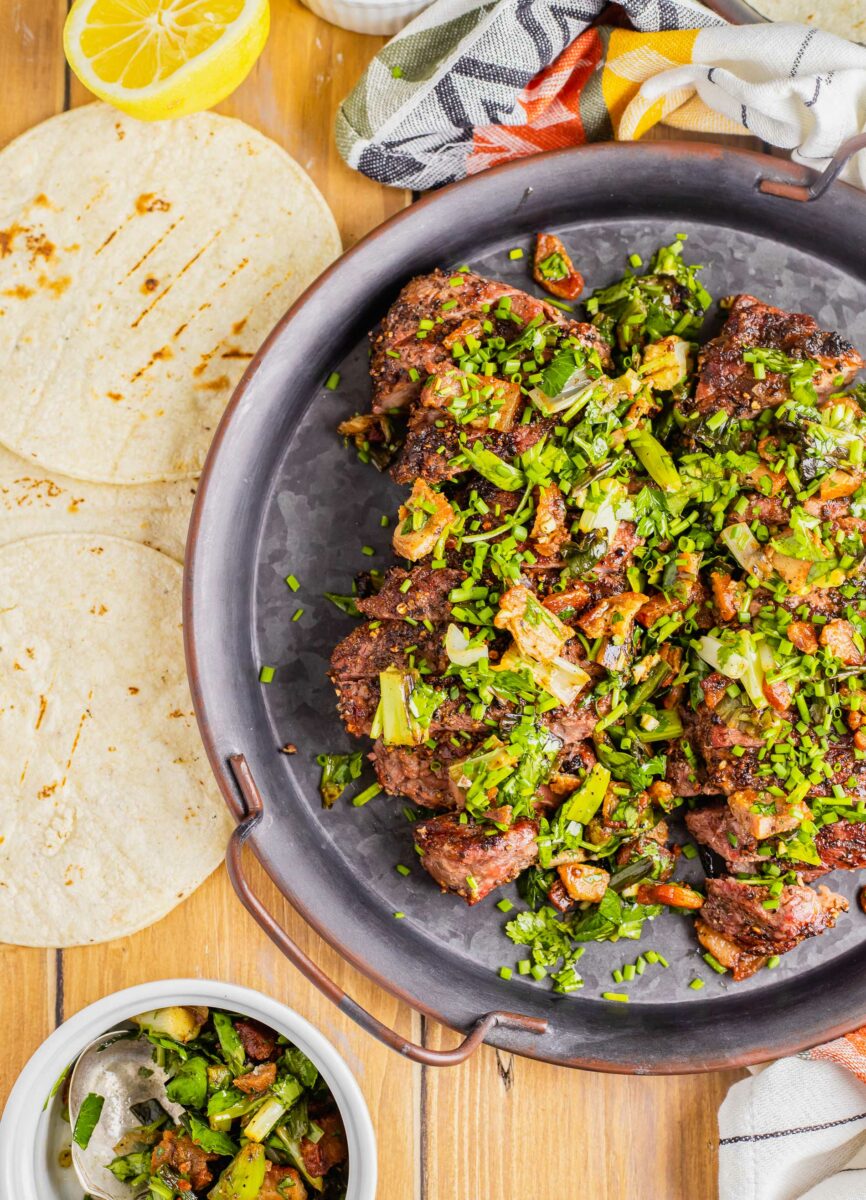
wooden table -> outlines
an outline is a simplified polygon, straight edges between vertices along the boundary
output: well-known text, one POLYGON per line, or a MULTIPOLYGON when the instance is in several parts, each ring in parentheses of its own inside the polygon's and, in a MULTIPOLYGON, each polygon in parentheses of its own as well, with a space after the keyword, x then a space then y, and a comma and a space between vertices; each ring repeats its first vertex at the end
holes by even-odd
MULTIPOLYGON (((105 945, 60 952, 0 947, 0 1105, 26 1060, 56 1025, 103 994, 148 980, 178 976, 218 977, 258 988, 290 1004, 319 1027, 347 1059, 366 1096, 378 1134, 381 1200, 543 1200, 590 1196, 608 1200, 708 1200, 716 1194, 716 1110, 737 1072, 666 1078, 635 1078, 573 1072, 502 1054, 485 1047, 459 1069, 420 1068, 387 1051, 338 1012, 286 964, 235 899, 224 869, 219 869, 196 894, 157 925, 134 936, 105 945)), ((333 208, 347 247, 411 200, 405 193, 381 187, 345 168, 333 147, 334 112, 382 41, 332 28, 292 0, 272 0, 271 38, 251 76, 220 110, 246 120, 286 147, 312 175, 333 208)), ((0 144, 41 120, 90 98, 65 67, 60 38, 67 0, 5 0, 0 6, 0 144)), ((412 1038, 436 1047, 455 1043, 456 1036, 425 1021, 348 967, 296 917, 258 870, 252 870, 256 888, 298 942, 359 1002, 412 1038)))

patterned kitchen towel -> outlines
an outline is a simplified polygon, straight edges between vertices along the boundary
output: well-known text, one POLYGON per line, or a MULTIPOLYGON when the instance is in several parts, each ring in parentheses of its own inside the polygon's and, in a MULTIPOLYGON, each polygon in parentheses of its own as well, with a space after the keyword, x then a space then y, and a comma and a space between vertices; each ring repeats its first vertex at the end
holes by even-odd
MULTIPOLYGON (((842 141, 866 128, 866 48, 812 28, 787 23, 732 27, 694 0, 621 0, 633 30, 590 25, 606 6, 603 0, 437 0, 380 51, 337 114, 337 147, 350 166, 385 184, 418 190, 432 188, 513 158, 596 140, 636 140, 660 120, 679 129, 752 135, 789 150, 814 167, 833 154, 842 141)), ((847 177, 866 187, 866 153, 859 154, 847 177)))
POLYGON ((719 1112, 719 1200, 864 1200, 866 1196, 866 1028, 798 1056, 778 1061, 731 1088, 719 1112))

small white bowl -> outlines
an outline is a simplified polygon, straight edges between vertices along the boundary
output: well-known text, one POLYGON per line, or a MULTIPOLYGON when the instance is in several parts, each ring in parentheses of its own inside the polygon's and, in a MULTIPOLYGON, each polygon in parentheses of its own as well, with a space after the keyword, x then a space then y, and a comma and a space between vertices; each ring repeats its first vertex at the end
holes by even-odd
POLYGON ((349 1180, 346 1200, 375 1200, 377 1175, 376 1141, 371 1121, 361 1090, 343 1059, 321 1033, 290 1008, 249 988, 210 980, 176 979, 148 983, 111 994, 82 1010, 55 1030, 27 1062, 10 1095, 0 1122, 0 1198, 8 1200, 80 1200, 82 1192, 72 1169, 59 1167, 58 1156, 64 1141, 69 1144, 70 1128, 60 1120, 60 1095, 46 1107, 46 1099, 61 1073, 93 1039, 141 1012, 171 1005, 204 1005, 250 1016, 287 1037, 316 1064, 333 1094, 345 1126, 349 1157, 349 1180))
POLYGON ((364 34, 392 35, 403 29, 406 24, 431 4, 432 0, 303 0, 304 4, 314 13, 330 23, 345 29, 364 34))

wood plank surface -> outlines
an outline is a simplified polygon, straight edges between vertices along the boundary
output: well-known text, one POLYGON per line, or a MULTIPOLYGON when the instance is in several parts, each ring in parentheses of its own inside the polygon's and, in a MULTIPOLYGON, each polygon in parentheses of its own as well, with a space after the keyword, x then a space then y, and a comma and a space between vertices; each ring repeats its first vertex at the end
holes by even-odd
MULTIPOLYGON (((379 1045, 338 1012, 288 966, 236 901, 222 868, 193 897, 153 928, 111 944, 62 952, 0 947, 0 1105, 4 1102, 20 1068, 57 1022, 108 992, 148 980, 178 976, 221 978, 255 987, 291 1005, 318 1026, 346 1057, 366 1096, 379 1140, 380 1197, 385 1200, 541 1200, 591 1195, 610 1200, 708 1200, 716 1194, 716 1109, 735 1073, 670 1078, 638 1079, 573 1072, 500 1054, 486 1047, 461 1068, 422 1070, 379 1045)), ((272 0, 272 32, 265 52, 246 82, 219 110, 248 121, 286 147, 310 173, 333 208, 347 247, 409 201, 405 193, 382 188, 345 168, 335 151, 332 134, 334 112, 382 41, 329 27, 294 0, 272 0)), ((66 0, 6 0, 0 7, 0 144, 52 113, 89 100, 87 92, 65 71, 60 38, 66 0)), ((455 1035, 420 1019, 347 966, 292 913, 252 859, 249 872, 260 895, 312 957, 356 999, 407 1036, 437 1047, 455 1044, 455 1035)))

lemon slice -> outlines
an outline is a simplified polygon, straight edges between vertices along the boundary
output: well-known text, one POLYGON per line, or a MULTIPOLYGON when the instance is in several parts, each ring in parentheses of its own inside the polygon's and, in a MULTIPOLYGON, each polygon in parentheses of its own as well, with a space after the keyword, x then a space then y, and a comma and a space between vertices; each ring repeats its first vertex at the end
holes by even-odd
POLYGON ((69 65, 84 85, 94 94, 137 119, 154 120, 180 116, 210 108, 236 89, 252 68, 267 39, 269 28, 269 0, 75 0, 64 27, 64 48, 69 65))

